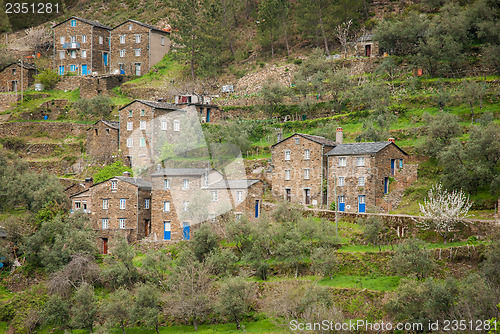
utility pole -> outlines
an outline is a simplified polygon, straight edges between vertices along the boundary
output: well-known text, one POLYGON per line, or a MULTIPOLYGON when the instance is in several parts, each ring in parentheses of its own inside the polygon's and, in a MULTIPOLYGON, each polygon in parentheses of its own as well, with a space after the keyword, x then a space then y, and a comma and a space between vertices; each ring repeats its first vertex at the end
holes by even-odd
POLYGON ((334 176, 334 187, 335 205, 335 215, 336 233, 337 238, 338 236, 338 204, 337 187, 337 178, 335 173, 334 176))
POLYGON ((22 58, 20 59, 21 65, 21 70, 20 68, 21 76, 21 104, 23 101, 23 60, 22 58))

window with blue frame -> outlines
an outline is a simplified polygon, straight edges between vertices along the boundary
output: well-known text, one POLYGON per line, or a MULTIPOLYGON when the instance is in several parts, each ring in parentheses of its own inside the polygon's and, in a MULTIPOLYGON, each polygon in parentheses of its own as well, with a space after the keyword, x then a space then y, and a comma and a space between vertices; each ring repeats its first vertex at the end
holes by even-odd
POLYGON ((70 65, 70 70, 71 72, 75 72, 76 70, 76 65, 70 65))
POLYGON ((76 21, 77 20, 73 19, 71 21, 71 27, 76 27, 76 21))
POLYGON ((403 159, 399 159, 399 168, 403 168, 403 159))

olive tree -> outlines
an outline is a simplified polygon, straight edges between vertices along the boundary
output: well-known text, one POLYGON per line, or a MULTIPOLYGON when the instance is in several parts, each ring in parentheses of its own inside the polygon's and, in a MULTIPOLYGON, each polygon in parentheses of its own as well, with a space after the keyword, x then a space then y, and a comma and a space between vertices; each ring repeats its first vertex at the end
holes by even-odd
POLYGON ((428 252, 424 247, 424 242, 418 239, 408 239, 397 247, 395 252, 390 262, 392 268, 396 274, 404 276, 411 276, 415 275, 419 280, 426 278, 434 269, 435 265, 428 252))
POLYGON ((186 254, 181 257, 170 276, 169 282, 171 289, 167 297, 172 302, 167 305, 167 312, 182 319, 187 323, 192 324, 197 331, 198 324, 204 320, 212 308, 212 301, 210 293, 212 282, 210 275, 208 266, 197 261, 192 254, 186 254))
POLYGON ((230 320, 235 322, 238 330, 240 329, 240 323, 243 316, 248 312, 255 294, 254 287, 242 277, 230 277, 223 281, 220 287, 218 295, 217 311, 222 315, 229 318, 230 320))
POLYGON ((148 327, 153 327, 158 334, 159 330, 161 311, 160 294, 157 287, 151 284, 138 284, 133 305, 130 313, 132 319, 148 327))
POLYGON ((92 334, 94 323, 97 319, 98 310, 97 305, 94 294, 94 290, 93 286, 86 283, 84 283, 76 290, 74 295, 71 301, 71 325, 73 328, 88 329, 92 334))

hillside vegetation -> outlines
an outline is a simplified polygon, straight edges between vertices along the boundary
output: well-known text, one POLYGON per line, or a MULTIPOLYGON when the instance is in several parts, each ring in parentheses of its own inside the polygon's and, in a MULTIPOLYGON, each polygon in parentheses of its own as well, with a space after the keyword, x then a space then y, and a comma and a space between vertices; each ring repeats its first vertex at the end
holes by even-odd
MULTIPOLYGON (((219 95, 214 101, 221 106, 224 121, 202 125, 207 144, 226 142, 239 146, 248 168, 269 167, 270 149, 280 132, 285 137, 297 131, 335 139, 336 127, 343 126, 345 142, 386 141, 390 136, 411 155, 405 163, 418 163, 418 180, 405 190, 399 206, 390 213, 417 214, 432 185, 442 184, 444 191, 460 190, 473 201, 470 217, 492 219, 500 192, 499 11, 498 0, 459 1, 427 0, 407 2, 356 0, 151 0, 71 1, 60 2, 64 10, 57 20, 77 15, 112 26, 130 18, 172 29, 173 50, 149 73, 113 89, 111 96, 80 100, 79 90, 67 91, 24 92, 24 99, 0 115, 21 129, 15 136, 0 137, 0 233, 0 262, 0 333, 219 333, 290 333, 289 321, 316 322, 326 319, 338 324, 352 320, 423 323, 451 319, 482 320, 495 333, 494 320, 500 318, 500 250, 498 225, 484 222, 458 224, 445 236, 412 222, 394 224, 390 219, 339 219, 338 223, 319 218, 306 208, 276 202, 256 222, 227 216, 193 229, 191 240, 160 247, 151 243, 128 244, 124 239, 110 245, 110 255, 101 255, 88 216, 68 213, 67 200, 56 177, 30 168, 53 167, 53 174, 66 174, 74 163, 90 160, 85 151, 85 126, 99 119, 118 120, 118 109, 132 100, 161 97, 171 99, 180 92, 219 95), (356 39, 370 32, 386 55, 368 58, 356 55, 356 39), (79 125, 77 131, 43 131, 33 123, 79 125), (234 84, 234 93, 221 93, 221 85, 234 84)), ((107 166, 93 164, 70 174, 74 177, 94 176, 96 182, 129 170, 120 160, 107 166)), ((53 15, 25 21, 0 13, 0 31, 15 30, 57 18, 53 15)), ((0 63, 11 61, 0 49, 0 63)), ((273 201, 268 191, 264 201, 273 201)))

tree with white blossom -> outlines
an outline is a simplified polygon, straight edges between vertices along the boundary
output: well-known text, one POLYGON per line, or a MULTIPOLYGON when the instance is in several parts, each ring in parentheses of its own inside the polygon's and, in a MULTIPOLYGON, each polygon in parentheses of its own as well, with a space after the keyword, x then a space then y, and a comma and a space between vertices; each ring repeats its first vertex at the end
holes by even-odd
POLYGON ((428 195, 423 204, 419 204, 421 215, 424 219, 417 222, 420 228, 424 230, 433 230, 443 237, 444 243, 446 244, 449 233, 457 228, 458 224, 468 217, 468 212, 472 205, 468 195, 465 194, 462 190, 448 191, 443 188, 441 184, 436 184, 428 191, 428 195))

